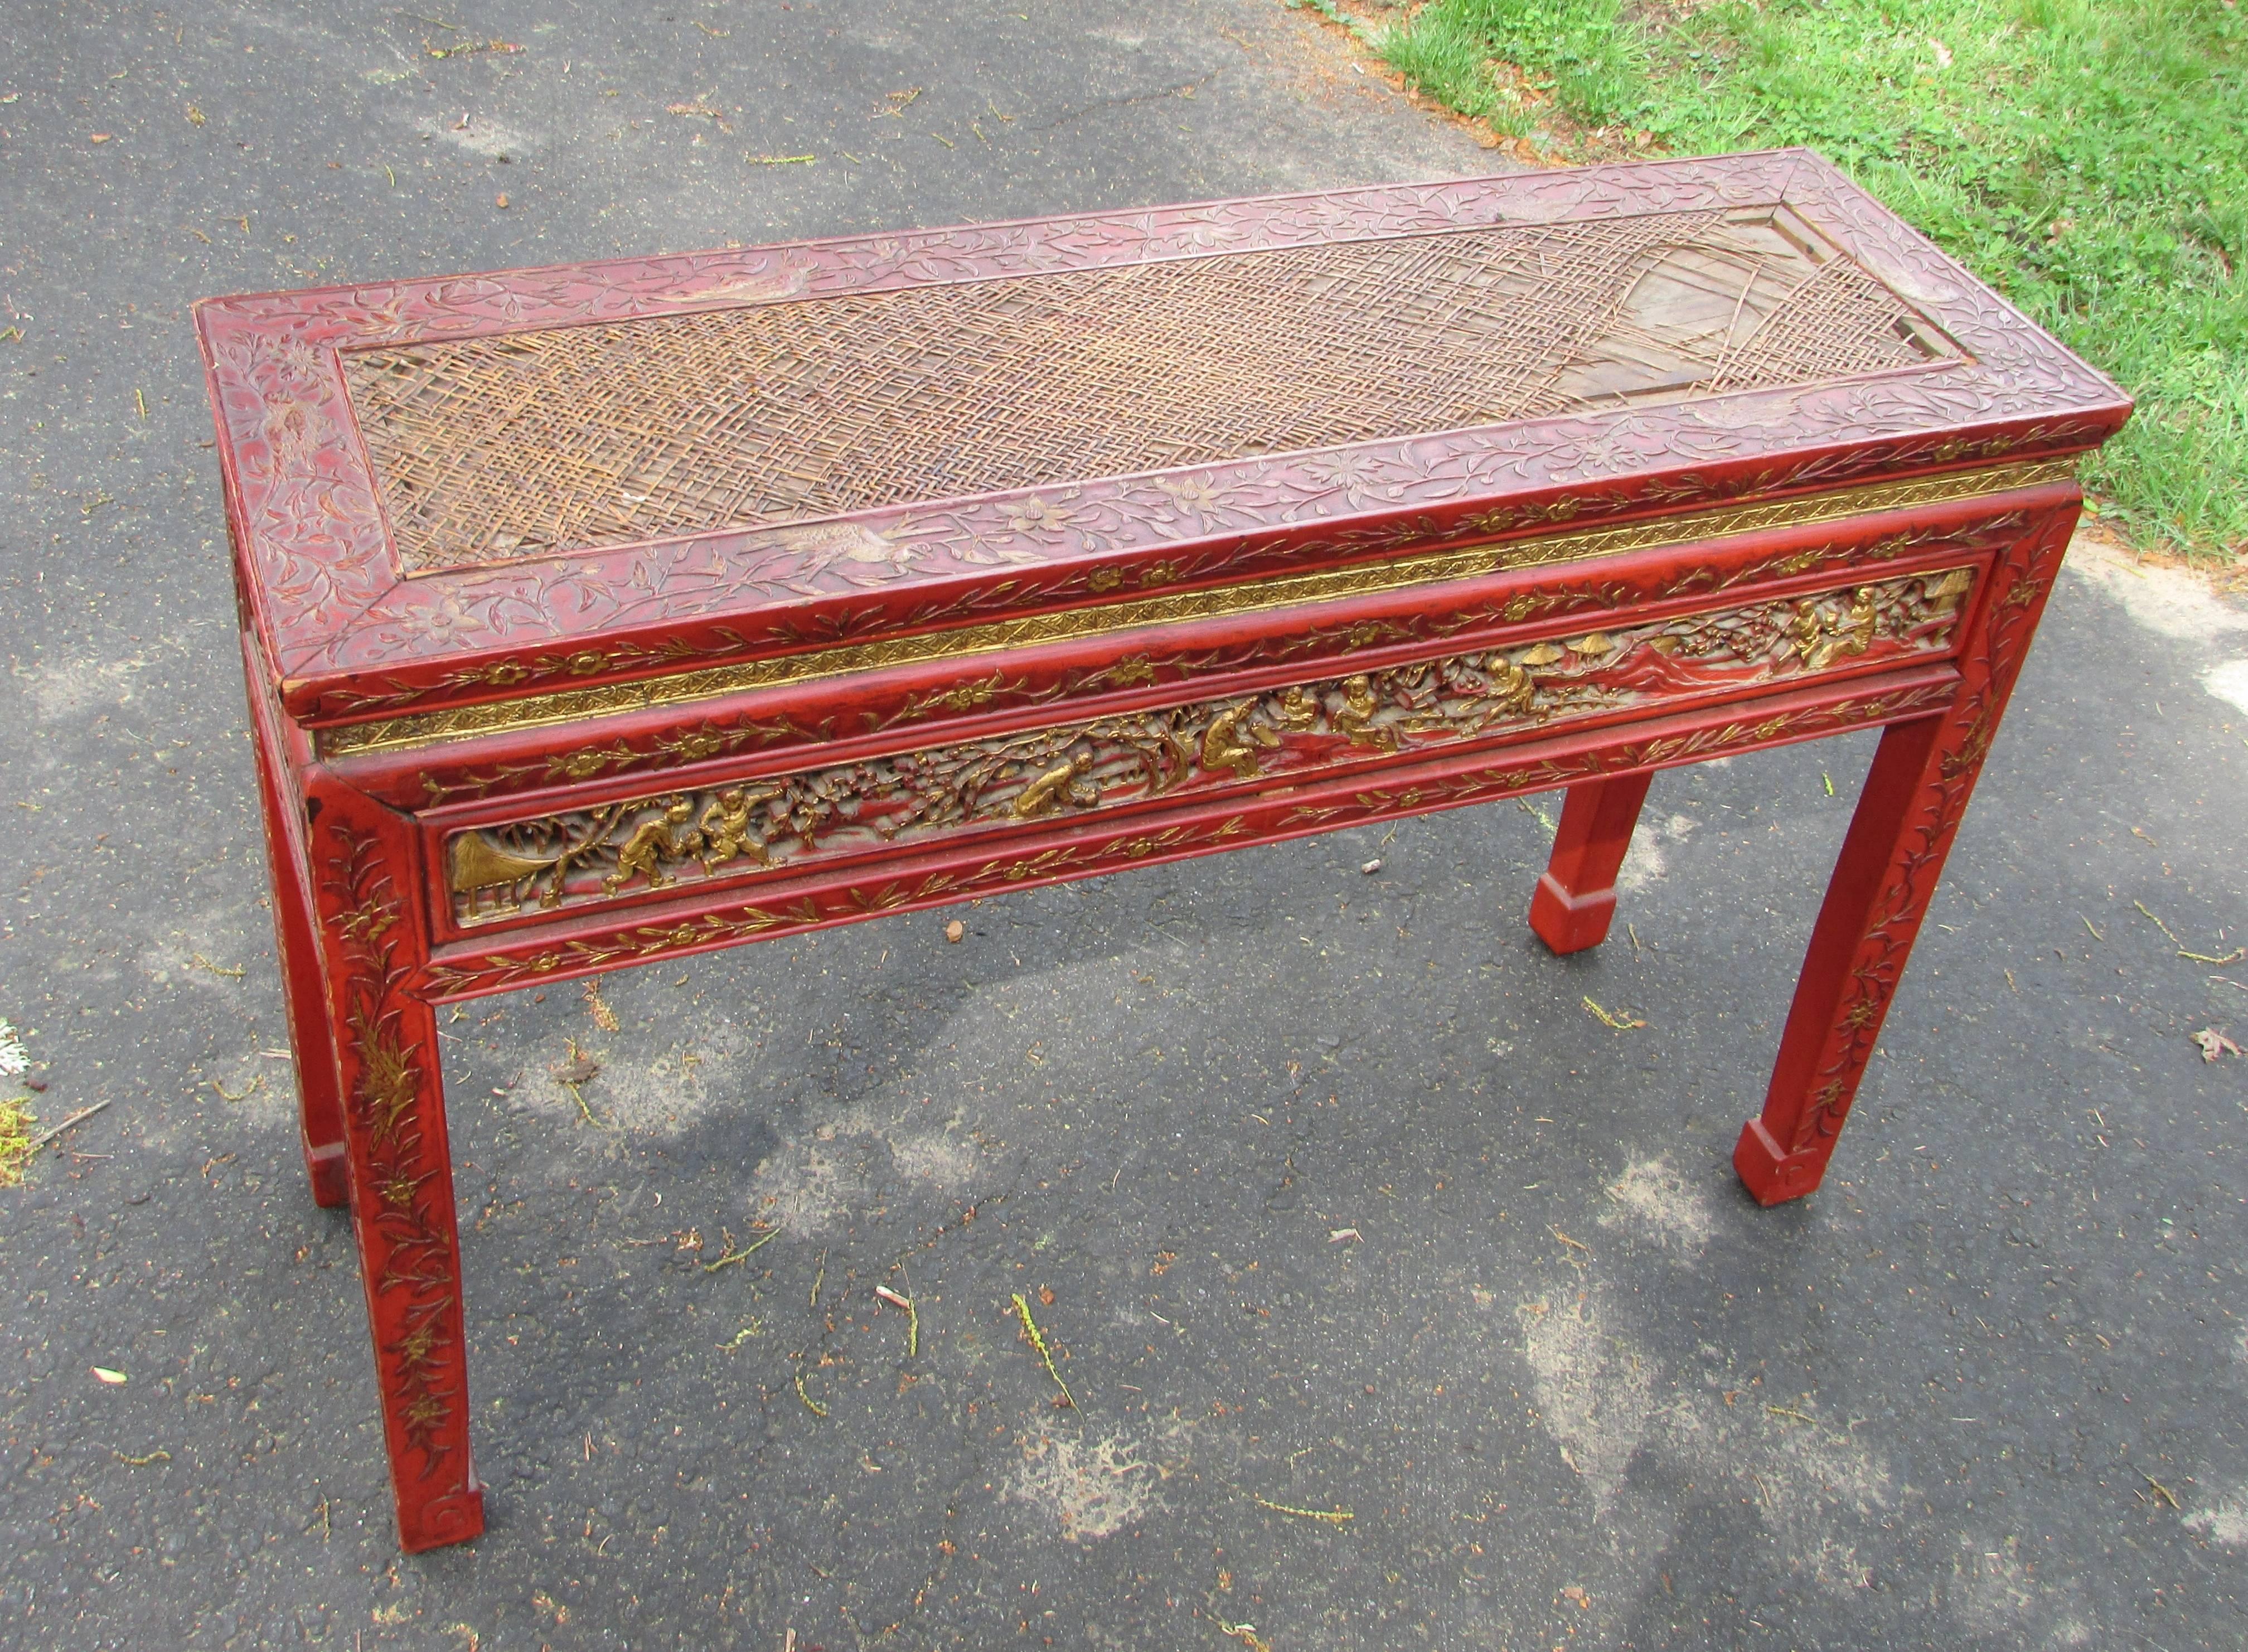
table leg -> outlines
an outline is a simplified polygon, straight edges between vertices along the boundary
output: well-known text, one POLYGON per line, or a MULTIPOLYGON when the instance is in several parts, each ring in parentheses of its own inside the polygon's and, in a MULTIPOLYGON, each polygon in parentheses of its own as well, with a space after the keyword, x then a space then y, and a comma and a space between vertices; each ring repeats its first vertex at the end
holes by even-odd
POLYGON ((464 1540, 483 1530, 482 1492, 471 1458, 458 1242, 435 1012, 410 987, 427 951, 415 903, 416 847, 402 820, 353 793, 318 789, 313 841, 321 929, 329 966, 330 997, 344 1091, 347 1167, 354 1229, 375 1354, 378 1385, 401 1541, 409 1553, 464 1540))
POLYGON ((298 1101, 302 1147, 316 1204, 333 1208, 347 1203, 345 1132, 339 1100, 335 1052, 327 1018, 327 991, 307 895, 306 873, 289 828, 273 759, 254 733, 279 961, 298 1101))
POLYGON ((1819 1186, 1857 1090, 2077 517, 2073 503, 2040 519, 1984 577, 1959 659, 1963 685, 1950 711, 1891 725, 1883 733, 1813 933, 1762 1114, 1744 1126, 1735 1149, 1734 1166, 1751 1195, 1765 1206, 1800 1196, 1819 1186))
POLYGON ((1616 902, 1614 884, 1650 785, 1651 771, 1584 782, 1568 788, 1548 867, 1539 881, 1529 912, 1530 926, 1553 952, 1565 955, 1599 946, 1609 930, 1616 902))

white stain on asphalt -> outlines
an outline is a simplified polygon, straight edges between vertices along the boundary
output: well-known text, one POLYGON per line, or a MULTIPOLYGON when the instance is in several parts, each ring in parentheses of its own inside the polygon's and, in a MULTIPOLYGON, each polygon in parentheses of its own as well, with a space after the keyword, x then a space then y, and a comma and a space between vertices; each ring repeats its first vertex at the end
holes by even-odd
POLYGON ((1121 1432, 1090 1440, 1064 1433, 1035 1432, 1021 1439, 1022 1459, 1008 1487, 1006 1495, 1039 1508, 1052 1519, 1061 1538, 1078 1544, 1096 1541, 1142 1521, 1155 1505, 1155 1487, 1163 1472, 1138 1443, 1121 1432))
POLYGON ((134 677, 147 668, 147 659, 138 655, 124 660, 14 668, 14 675, 25 682, 39 723, 61 721, 93 709, 126 705, 134 699, 134 677))
POLYGON ((2248 1549, 2248 1487, 2244 1487, 2222 1498, 2212 1506, 2193 1510, 2183 1517, 2183 1522, 2189 1529, 2199 1532, 2221 1546, 2234 1549, 2248 1549))
POLYGON ((1714 1228, 1707 1202, 1671 1165, 1667 1157, 1635 1160, 1605 1190, 1612 1204, 1597 1217, 1601 1226, 1635 1230, 1662 1246, 1696 1255, 1707 1245, 1714 1228))
POLYGON ((1524 1333, 1524 1353, 1532 1370, 1540 1422, 1559 1445, 1563 1460, 1592 1488, 1596 1518, 1605 1512, 1620 1486, 1653 1409, 1657 1368, 1653 1359, 1616 1333, 1590 1290, 1579 1289, 1521 1305, 1516 1312, 1524 1333))
POLYGON ((1616 888, 1627 893, 1642 888, 1664 875, 1669 867, 1664 843, 1683 843, 1700 823, 1687 815, 1675 813, 1666 820, 1657 822, 1642 819, 1635 827, 1616 878, 1616 888))
POLYGON ((2204 674, 2202 682, 2208 692, 2244 712, 2248 712, 2248 659, 2237 659, 2224 662, 2204 674))
POLYGON ((429 139, 442 139, 484 159, 497 159, 504 155, 511 161, 520 160, 533 153, 534 141, 528 133, 481 114, 464 113, 450 120, 425 116, 415 121, 415 129, 429 139))

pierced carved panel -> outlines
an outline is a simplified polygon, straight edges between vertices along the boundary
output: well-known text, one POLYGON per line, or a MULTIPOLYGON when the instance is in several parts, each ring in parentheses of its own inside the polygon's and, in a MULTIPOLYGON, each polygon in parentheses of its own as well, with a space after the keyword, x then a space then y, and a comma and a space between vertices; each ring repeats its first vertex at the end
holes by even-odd
POLYGON ((944 834, 1022 826, 1198 789, 1260 782, 1692 694, 1830 671, 1853 662, 1945 651, 1974 573, 1957 568, 1518 646, 1456 654, 1427 661, 689 791, 677 791, 454 834, 447 851, 456 919, 466 924, 582 905, 700 881, 749 877, 944 834))

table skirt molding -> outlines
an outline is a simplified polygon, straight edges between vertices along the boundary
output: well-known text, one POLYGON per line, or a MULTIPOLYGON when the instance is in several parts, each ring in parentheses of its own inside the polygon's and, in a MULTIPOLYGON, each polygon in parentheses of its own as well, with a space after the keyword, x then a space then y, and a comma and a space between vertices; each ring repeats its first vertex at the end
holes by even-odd
POLYGON ((1602 616, 1628 609, 1635 620, 1663 618, 1990 557, 2040 513, 2080 498, 2073 461, 1963 472, 1938 503, 1772 524, 1719 538, 1672 537, 1572 567, 1532 560, 1493 566, 1491 546, 1443 553, 1428 578, 1393 579, 1390 566, 1340 572, 1372 588, 1298 591, 1280 579, 1165 593, 1159 607, 1078 607, 1009 624, 999 636, 970 626, 784 655, 717 677, 698 669, 568 691, 567 716, 550 719, 550 695, 466 709, 475 727, 461 728, 452 712, 416 725, 416 737, 359 744, 359 730, 401 728, 402 722, 312 727, 305 752, 391 805, 417 812, 516 792, 549 793, 615 776, 715 772, 719 765, 799 748, 874 752, 1027 725, 1064 704, 1100 714, 1179 699, 1175 686, 1223 677, 1222 691, 1284 685, 1330 661, 1352 671, 1381 669, 1468 647, 1560 639, 1600 627, 1602 616))

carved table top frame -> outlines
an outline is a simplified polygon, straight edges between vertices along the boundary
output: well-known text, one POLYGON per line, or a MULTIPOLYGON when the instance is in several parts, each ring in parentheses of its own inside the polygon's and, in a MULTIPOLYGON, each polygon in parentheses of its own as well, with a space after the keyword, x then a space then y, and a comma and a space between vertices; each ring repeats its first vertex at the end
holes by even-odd
POLYGON ((474 1537, 483 1518, 469 1445, 458 1254, 433 1006, 442 1002, 914 908, 1558 785, 1567 802, 1529 921, 1557 952, 1600 943, 1630 831, 1655 769, 1870 724, 1885 730, 1812 939, 1765 1104, 1734 1155, 1748 1191, 1770 1204, 1818 1185, 2078 514, 2074 463, 2128 417, 2124 396, 1812 154, 1786 151, 1193 205, 204 302, 195 312, 217 426, 308 1166, 320 1203, 349 1205, 360 1249, 401 1541, 415 1550, 474 1537))

